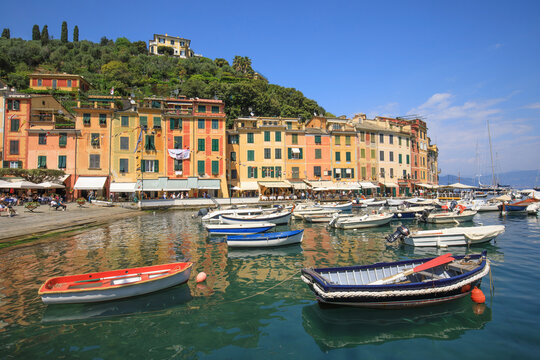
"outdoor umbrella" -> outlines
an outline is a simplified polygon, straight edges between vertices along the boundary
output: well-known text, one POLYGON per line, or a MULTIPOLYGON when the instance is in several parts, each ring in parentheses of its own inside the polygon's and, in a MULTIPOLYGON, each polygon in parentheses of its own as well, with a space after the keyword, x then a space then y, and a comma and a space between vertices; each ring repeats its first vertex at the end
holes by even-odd
POLYGON ((12 183, 4 181, 5 180, 0 180, 0 188, 10 188, 10 186, 12 183))
POLYGON ((60 184, 49 182, 45 182, 38 184, 38 185, 45 189, 56 189, 65 188, 65 186, 60 184))
POLYGON ((8 186, 8 188, 19 189, 40 189, 44 188, 40 185, 28 181, 22 180, 24 181, 20 181, 12 183, 8 186))

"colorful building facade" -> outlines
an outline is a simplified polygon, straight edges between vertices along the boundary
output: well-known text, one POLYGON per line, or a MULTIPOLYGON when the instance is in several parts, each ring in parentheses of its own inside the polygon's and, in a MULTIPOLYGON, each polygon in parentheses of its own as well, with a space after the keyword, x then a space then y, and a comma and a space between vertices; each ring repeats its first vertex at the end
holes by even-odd
POLYGON ((28 129, 30 128, 31 108, 31 102, 32 98, 30 95, 14 93, 6 93, 5 99, 4 118, 3 145, 4 143, 3 164, 3 168, 32 168, 28 162, 27 156, 28 154, 28 129))
POLYGON ((170 36, 167 34, 154 34, 152 40, 149 40, 149 54, 160 55, 159 48, 162 47, 167 47, 172 49, 173 55, 182 58, 186 58, 194 56, 194 52, 190 48, 191 40, 179 37, 170 36))
POLYGON ((30 74, 29 77, 30 81, 29 88, 33 90, 48 90, 52 89, 72 92, 73 91, 78 91, 87 92, 90 88, 90 84, 82 75, 64 74, 38 74, 30 74))

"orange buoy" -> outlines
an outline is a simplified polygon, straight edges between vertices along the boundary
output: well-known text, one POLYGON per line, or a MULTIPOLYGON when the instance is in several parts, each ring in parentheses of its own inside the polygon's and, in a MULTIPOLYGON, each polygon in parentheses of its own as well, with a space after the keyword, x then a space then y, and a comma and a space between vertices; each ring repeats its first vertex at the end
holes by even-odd
POLYGON ((469 284, 465 285, 464 285, 461 290, 462 293, 465 293, 470 291, 471 287, 471 285, 469 284))
POLYGON ((196 282, 198 283, 202 282, 206 280, 207 276, 204 272, 200 272, 196 277, 196 282))
POLYGON ((476 287, 472 290, 471 295, 471 299, 476 303, 481 304, 485 302, 485 296, 481 290, 476 287))

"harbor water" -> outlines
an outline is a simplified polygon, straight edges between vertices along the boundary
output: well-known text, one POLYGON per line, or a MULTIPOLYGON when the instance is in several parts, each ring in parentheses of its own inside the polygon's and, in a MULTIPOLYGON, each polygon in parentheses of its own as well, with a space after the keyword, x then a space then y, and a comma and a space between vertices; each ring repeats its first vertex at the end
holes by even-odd
MULTIPOLYGON (((470 248, 453 248, 442 250, 385 244, 385 236, 393 232, 400 222, 374 229, 352 230, 332 230, 321 224, 308 224, 293 220, 290 226, 280 226, 276 231, 306 228, 302 245, 268 249, 230 250, 221 237, 209 238, 199 219, 192 219, 194 212, 180 211, 148 212, 78 234, 46 239, 24 247, 3 249, 0 253, 0 359, 48 359, 69 358, 92 359, 234 359, 245 358, 320 359, 359 359, 428 358, 537 359, 540 352, 540 289, 539 285, 540 219, 532 216, 501 216, 497 213, 476 214, 473 224, 506 225, 506 232, 490 243, 470 248), (455 254, 476 253, 486 249, 492 262, 494 296, 490 295, 489 276, 485 277, 482 286, 486 299, 486 305, 475 305, 469 297, 447 304, 408 310, 376 310, 349 308, 320 308, 314 295, 300 279, 299 269, 306 267, 342 266, 436 256, 448 252, 455 254), (189 283, 148 295, 98 304, 44 305, 37 293, 39 286, 49 277, 166 263, 192 260, 194 267, 189 283), (196 273, 203 271, 209 276, 205 283, 195 284, 196 273)), ((410 221, 410 228, 444 228, 452 225, 419 225, 410 221)))

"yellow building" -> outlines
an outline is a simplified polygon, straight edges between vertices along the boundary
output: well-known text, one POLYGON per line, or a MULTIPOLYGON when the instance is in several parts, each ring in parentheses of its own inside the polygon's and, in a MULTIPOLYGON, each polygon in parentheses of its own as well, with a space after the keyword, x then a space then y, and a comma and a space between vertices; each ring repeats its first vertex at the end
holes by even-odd
POLYGON ((87 92, 90 88, 90 84, 82 75, 66 74, 44 74, 36 73, 28 75, 29 79, 30 79, 29 88, 33 90, 49 90, 51 89, 67 91, 79 91, 87 92))
POLYGON ((179 37, 170 36, 167 34, 154 34, 152 40, 149 40, 149 54, 159 55, 164 53, 159 51, 161 47, 167 47, 172 49, 173 55, 182 58, 186 58, 190 57, 195 56, 194 52, 190 48, 190 44, 191 40, 179 37))
POLYGON ((379 178, 377 150, 377 138, 380 128, 375 124, 368 122, 364 114, 357 114, 353 119, 357 134, 357 138, 358 178, 359 182, 369 182, 371 181, 376 182, 379 178))
POLYGON ((307 178, 306 162, 305 158, 306 150, 306 146, 305 129, 304 125, 300 123, 298 119, 290 118, 281 119, 285 125, 285 171, 284 177, 294 182, 307 178))
POLYGON ((356 154, 357 150, 356 131, 352 123, 347 119, 327 119, 326 128, 332 138, 331 142, 332 164, 332 178, 334 182, 342 181, 351 182, 357 182, 358 179, 356 171, 357 165, 357 158, 356 154))

